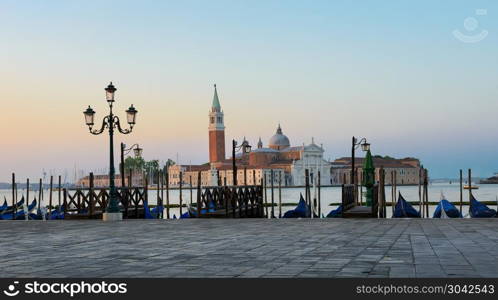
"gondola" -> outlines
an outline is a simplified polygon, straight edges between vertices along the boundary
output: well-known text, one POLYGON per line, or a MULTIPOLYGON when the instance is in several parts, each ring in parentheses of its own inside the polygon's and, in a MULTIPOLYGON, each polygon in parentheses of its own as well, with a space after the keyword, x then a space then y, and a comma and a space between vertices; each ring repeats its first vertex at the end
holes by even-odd
MULTIPOLYGON (((22 207, 16 212, 4 213, 0 215, 0 219, 7 220, 20 220, 25 219, 25 212, 23 208, 22 207)), ((28 214, 32 212, 35 208, 37 204, 37 200, 35 198, 30 205, 29 203, 27 210, 28 214)), ((24 201, 24 199, 20 200, 23 201, 24 201)))
POLYGON ((144 213, 144 219, 154 219, 154 217, 151 212, 148 205, 148 201, 146 200, 143 201, 144 213))
POLYGON ((160 205, 159 205, 155 207, 151 210, 148 205, 148 201, 144 201, 144 218, 147 219, 157 219, 160 217, 164 210, 164 206, 160 205))
POLYGON ((2 206, 0 206, 0 212, 4 211, 8 206, 7 201, 4 196, 4 202, 2 206))
POLYGON ((164 211, 164 207, 163 205, 159 205, 155 207, 151 210, 152 217, 153 216, 155 218, 160 218, 164 211))
POLYGON ((462 218, 462 215, 460 211, 451 203, 442 196, 441 200, 434 211, 433 218, 462 218))
MULTIPOLYGON (((181 215, 180 214, 180 219, 183 219, 190 218, 190 212, 188 211, 186 212, 181 215)), ((175 218, 176 220, 176 215, 174 216, 175 218)))
POLYGON ((392 218, 419 218, 421 217, 420 212, 415 209, 412 205, 405 200, 403 196, 399 192, 398 200, 395 206, 395 207, 392 218))
POLYGON ((46 211, 44 213, 41 208, 37 210, 36 214, 34 213, 30 213, 29 215, 29 219, 32 220, 43 220, 43 214, 45 214, 45 220, 57 220, 64 219, 64 207, 59 208, 58 206, 57 208, 52 210, 50 213, 46 211))
MULTIPOLYGON (((209 202, 208 207, 208 209, 204 208, 201 209, 201 214, 206 214, 206 213, 222 215, 226 215, 226 209, 222 208, 218 210, 217 210, 215 205, 213 202, 209 202)), ((188 210, 187 212, 181 215, 180 214, 180 219, 189 218, 196 218, 197 216, 197 207, 195 207, 191 205, 189 205, 188 210)), ((230 210, 229 213, 231 212, 230 210)))
POLYGON ((295 209, 287 211, 284 215, 283 218, 310 218, 311 215, 311 211, 309 206, 305 201, 301 193, 300 195, 300 199, 298 204, 295 209))
POLYGON ((475 199, 473 195, 471 193, 470 197, 469 216, 473 218, 491 218, 496 217, 497 213, 495 209, 491 209, 486 205, 482 203, 475 199))
MULTIPOLYGON (((0 214, 7 213, 11 213, 14 211, 14 207, 12 206, 8 206, 7 203, 6 199, 4 199, 4 203, 0 208, 0 214), (1 209, 2 208, 4 209, 1 209)), ((21 210, 24 203, 24 197, 22 197, 20 201, 19 201, 15 204, 15 208, 17 208, 17 210, 21 210)))
POLYGON ((338 218, 342 217, 342 204, 335 209, 329 212, 326 217, 329 218, 338 218))

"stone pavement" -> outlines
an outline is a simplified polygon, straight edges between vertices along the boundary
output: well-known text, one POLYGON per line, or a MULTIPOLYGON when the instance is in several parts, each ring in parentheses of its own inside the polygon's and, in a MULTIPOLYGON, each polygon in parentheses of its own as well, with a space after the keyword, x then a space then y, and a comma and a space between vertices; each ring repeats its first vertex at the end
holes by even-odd
POLYGON ((278 220, 254 219, 192 219, 188 220, 131 220, 115 223, 104 223, 100 221, 0 221, 0 263, 1 277, 498 277, 498 219, 320 219, 282 219, 278 220))

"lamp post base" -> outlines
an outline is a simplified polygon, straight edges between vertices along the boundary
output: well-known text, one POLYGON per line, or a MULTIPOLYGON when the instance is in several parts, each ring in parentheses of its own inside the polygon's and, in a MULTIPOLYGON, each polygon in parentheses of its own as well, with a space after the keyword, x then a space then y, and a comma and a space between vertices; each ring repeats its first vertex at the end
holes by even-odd
POLYGON ((123 218, 123 216, 121 212, 116 212, 110 213, 106 212, 104 213, 103 214, 103 221, 121 221, 123 218))

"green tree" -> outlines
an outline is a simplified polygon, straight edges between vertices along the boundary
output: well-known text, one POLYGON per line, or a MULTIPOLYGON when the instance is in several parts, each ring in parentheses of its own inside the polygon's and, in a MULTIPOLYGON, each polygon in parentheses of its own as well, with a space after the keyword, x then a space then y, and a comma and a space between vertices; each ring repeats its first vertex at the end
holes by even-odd
POLYGON ((130 156, 126 158, 124 162, 126 172, 128 170, 139 171, 143 171, 146 163, 144 159, 141 157, 132 157, 130 156))

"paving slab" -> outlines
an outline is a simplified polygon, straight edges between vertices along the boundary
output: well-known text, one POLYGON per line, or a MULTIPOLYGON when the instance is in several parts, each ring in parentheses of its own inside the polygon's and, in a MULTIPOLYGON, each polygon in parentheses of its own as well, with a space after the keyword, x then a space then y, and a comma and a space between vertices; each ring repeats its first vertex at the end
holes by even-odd
POLYGON ((315 219, 311 220, 279 219, 184 219, 180 220, 126 220, 109 224, 98 220, 44 221, 0 221, 1 277, 192 277, 196 278, 211 277, 279 278, 296 277, 311 278, 330 277, 498 277, 498 219, 315 219))

